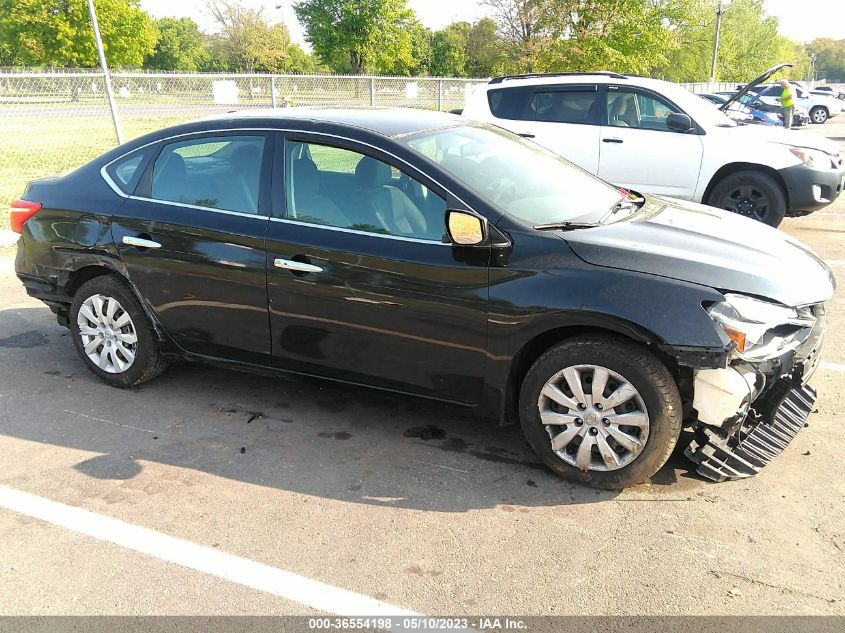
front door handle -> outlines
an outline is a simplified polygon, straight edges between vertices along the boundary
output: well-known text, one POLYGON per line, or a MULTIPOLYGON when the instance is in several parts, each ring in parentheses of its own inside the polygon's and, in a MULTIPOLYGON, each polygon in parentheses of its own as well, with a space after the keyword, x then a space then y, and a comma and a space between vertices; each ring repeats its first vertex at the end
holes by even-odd
POLYGON ((531 133, 520 133, 518 134, 520 137, 527 138, 535 138, 535 134, 531 133))
POLYGON ((274 259, 274 266, 278 268, 299 272, 308 273, 318 273, 323 271, 323 268, 312 264, 298 261, 279 258, 274 259))
POLYGON ((604 143, 615 143, 620 144, 624 142, 623 140, 617 137, 608 137, 610 138, 606 138, 602 139, 604 143))
POLYGON ((161 248, 161 244, 152 240, 139 237, 127 236, 123 236, 122 240, 123 244, 133 246, 140 248, 147 248, 156 249, 161 248))

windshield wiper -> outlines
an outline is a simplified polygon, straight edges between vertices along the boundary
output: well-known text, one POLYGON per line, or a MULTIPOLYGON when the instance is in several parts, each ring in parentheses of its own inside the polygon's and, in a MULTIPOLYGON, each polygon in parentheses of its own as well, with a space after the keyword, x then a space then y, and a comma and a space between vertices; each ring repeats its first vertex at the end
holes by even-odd
POLYGON ((574 222, 568 221, 559 222, 536 225, 533 228, 537 230, 572 230, 601 227, 603 225, 600 223, 574 222))

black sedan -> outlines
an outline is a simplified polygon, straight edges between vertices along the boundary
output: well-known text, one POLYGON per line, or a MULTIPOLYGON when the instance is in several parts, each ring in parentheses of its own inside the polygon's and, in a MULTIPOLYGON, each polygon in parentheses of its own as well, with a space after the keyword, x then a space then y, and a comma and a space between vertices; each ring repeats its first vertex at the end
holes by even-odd
POLYGON ((120 388, 157 377, 172 359, 193 359, 264 371, 292 372, 453 402, 504 424, 518 421, 539 457, 558 474, 587 485, 618 488, 647 480, 667 461, 685 423, 697 432, 687 452, 703 475, 717 480, 751 476, 780 452, 803 424, 816 396, 806 383, 818 362, 824 326, 824 304, 835 291, 832 273, 808 248, 770 227, 713 208, 619 190, 528 141, 504 131, 445 114, 395 110, 287 110, 208 118, 133 140, 61 178, 32 182, 12 209, 12 226, 21 233, 15 270, 29 293, 45 302, 69 330, 82 361, 97 377, 120 388))

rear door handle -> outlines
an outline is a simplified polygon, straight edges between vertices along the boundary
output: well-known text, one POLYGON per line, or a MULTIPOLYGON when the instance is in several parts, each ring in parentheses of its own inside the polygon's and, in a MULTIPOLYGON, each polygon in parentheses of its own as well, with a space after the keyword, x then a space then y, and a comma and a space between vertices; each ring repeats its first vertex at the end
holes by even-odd
POLYGON ((138 237, 128 236, 123 236, 122 240, 123 244, 143 248, 147 248, 156 249, 161 248, 161 244, 152 240, 138 237))
POLYGON ((300 272, 307 273, 318 273, 323 271, 323 268, 315 265, 299 261, 276 258, 274 261, 274 266, 278 268, 300 272))
POLYGON ((622 139, 615 137, 611 137, 609 138, 605 138, 601 140, 605 143, 613 143, 620 144, 624 142, 622 139))

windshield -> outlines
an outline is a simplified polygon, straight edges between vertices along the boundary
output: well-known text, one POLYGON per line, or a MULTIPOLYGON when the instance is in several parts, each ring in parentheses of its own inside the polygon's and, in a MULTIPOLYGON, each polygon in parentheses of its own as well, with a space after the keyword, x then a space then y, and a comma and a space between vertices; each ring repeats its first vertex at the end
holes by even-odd
POLYGON ((461 126, 420 133, 406 138, 404 142, 412 149, 438 164, 448 173, 477 195, 496 208, 532 226, 570 221, 576 218, 584 222, 598 222, 625 198, 620 191, 578 167, 533 143, 525 141, 507 131, 487 126, 461 126))

